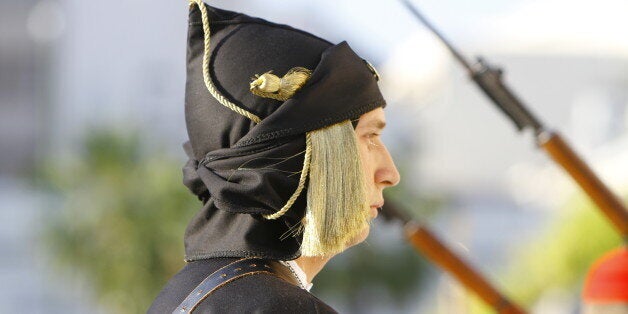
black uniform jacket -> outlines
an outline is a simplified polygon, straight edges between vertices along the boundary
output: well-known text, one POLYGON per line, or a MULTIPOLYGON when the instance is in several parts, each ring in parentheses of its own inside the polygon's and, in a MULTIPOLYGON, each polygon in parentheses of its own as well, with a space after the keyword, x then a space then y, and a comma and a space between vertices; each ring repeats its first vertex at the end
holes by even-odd
MULTIPOLYGON (((192 313, 271 313, 275 314, 288 313, 338 313, 329 306, 307 291, 273 275, 261 273, 244 277, 230 282, 211 293, 192 313)), ((236 258, 213 258, 189 262, 184 268, 171 279, 157 297, 149 309, 147 313, 172 313, 191 291, 209 275, 220 268, 238 259, 236 258)))

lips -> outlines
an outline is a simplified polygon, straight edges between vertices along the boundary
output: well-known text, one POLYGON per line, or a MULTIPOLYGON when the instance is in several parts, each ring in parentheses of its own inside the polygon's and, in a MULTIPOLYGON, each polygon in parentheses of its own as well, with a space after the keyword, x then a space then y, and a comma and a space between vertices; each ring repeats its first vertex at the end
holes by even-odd
POLYGON ((383 203, 384 202, 373 205, 370 206, 371 212, 370 211, 371 217, 373 219, 377 217, 378 213, 380 208, 383 207, 383 203))
POLYGON ((379 202, 381 203, 378 203, 370 205, 370 207, 380 208, 384 206, 384 202, 379 202))

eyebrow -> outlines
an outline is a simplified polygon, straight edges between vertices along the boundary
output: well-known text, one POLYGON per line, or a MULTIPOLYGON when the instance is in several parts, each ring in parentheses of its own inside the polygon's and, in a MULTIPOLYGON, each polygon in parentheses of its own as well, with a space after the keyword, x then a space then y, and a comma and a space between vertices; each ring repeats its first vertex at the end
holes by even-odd
POLYGON ((380 129, 384 129, 387 123, 382 120, 372 120, 365 125, 368 127, 374 127, 380 129))

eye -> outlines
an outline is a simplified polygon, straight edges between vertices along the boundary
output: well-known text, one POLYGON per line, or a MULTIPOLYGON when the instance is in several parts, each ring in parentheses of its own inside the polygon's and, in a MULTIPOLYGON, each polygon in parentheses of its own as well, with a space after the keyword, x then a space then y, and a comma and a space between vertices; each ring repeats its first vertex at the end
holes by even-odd
POLYGON ((372 133, 367 133, 363 136, 368 139, 373 139, 379 137, 380 135, 379 133, 371 132, 372 133))
POLYGON ((380 133, 376 133, 372 132, 374 133, 369 133, 365 135, 368 144, 374 146, 380 146, 377 144, 379 141, 379 139, 381 134, 380 133))

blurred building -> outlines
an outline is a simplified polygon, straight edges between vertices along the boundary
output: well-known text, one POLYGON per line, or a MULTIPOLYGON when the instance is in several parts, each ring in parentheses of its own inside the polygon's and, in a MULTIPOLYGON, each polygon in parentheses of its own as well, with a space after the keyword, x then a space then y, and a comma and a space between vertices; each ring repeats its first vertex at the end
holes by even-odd
POLYGON ((62 35, 65 25, 63 11, 58 2, 26 0, 22 1, 0 1, 0 247, 4 253, 0 256, 0 312, 66 313, 85 312, 89 307, 89 299, 79 292, 80 279, 71 274, 66 274, 64 279, 50 277, 52 271, 49 259, 40 252, 38 245, 38 232, 41 221, 42 200, 27 182, 36 171, 38 159, 46 144, 51 126, 49 116, 53 111, 52 102, 54 75, 52 68, 54 63, 55 41, 62 35))
POLYGON ((50 105, 48 98, 51 55, 50 47, 44 38, 37 37, 35 28, 36 19, 42 17, 34 10, 38 1, 32 0, 24 1, 0 1, 0 128, 0 173, 4 176, 16 176, 31 173, 37 144, 46 128, 44 116, 50 105))

